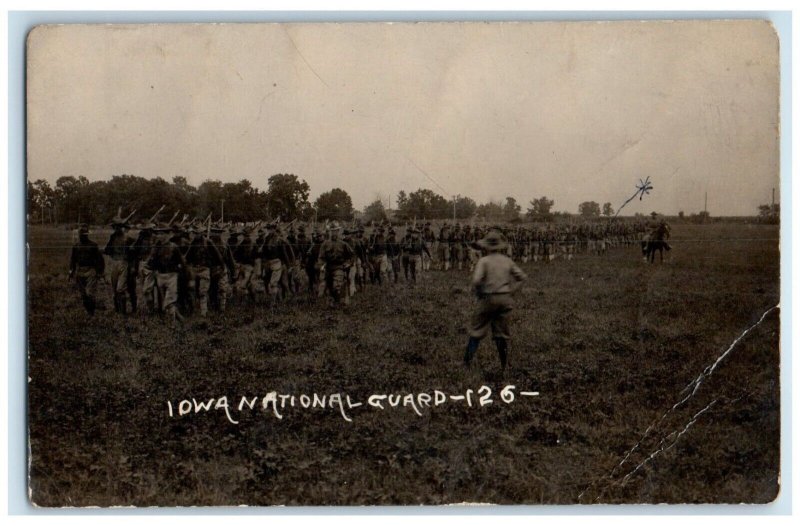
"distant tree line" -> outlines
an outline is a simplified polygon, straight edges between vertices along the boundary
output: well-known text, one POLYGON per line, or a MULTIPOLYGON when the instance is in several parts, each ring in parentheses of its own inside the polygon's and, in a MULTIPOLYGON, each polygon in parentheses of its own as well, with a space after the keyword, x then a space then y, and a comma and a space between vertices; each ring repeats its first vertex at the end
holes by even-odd
MULTIPOLYGON (((33 223, 107 223, 121 206, 125 215, 136 209, 135 220, 150 217, 163 205, 170 215, 176 211, 193 217, 206 218, 210 213, 214 220, 246 222, 268 219, 315 221, 335 220, 350 221, 357 217, 368 222, 390 220, 399 222, 428 219, 445 219, 514 222, 528 221, 541 222, 561 221, 574 217, 572 213, 553 210, 555 201, 545 196, 531 199, 524 212, 515 198, 509 196, 502 201, 491 201, 479 204, 470 197, 459 195, 447 198, 429 189, 421 188, 409 193, 400 190, 396 198, 396 208, 390 209, 382 198, 377 198, 360 212, 354 209, 351 197, 342 188, 334 188, 319 195, 313 202, 309 201, 310 187, 306 181, 288 173, 272 175, 266 178, 267 190, 260 190, 247 179, 229 183, 208 179, 197 187, 190 185, 185 177, 175 175, 170 182, 160 178, 149 179, 133 175, 116 175, 107 180, 91 182, 84 176, 61 176, 53 186, 41 179, 27 183, 27 205, 29 221, 33 223)), ((611 203, 600 204, 594 201, 585 201, 578 206, 577 215, 582 218, 613 217, 615 212, 611 203)), ((769 209, 761 214, 768 220, 778 215, 769 209)))
POLYGON ((280 218, 284 220, 298 219, 308 221, 316 218, 345 220, 353 217, 352 199, 343 189, 335 188, 320 195, 312 204, 309 200, 310 186, 294 174, 276 174, 267 178, 267 191, 258 190, 247 178, 231 184, 209 179, 196 187, 189 185, 185 177, 177 176, 169 182, 161 178, 148 179, 132 175, 119 175, 105 181, 89 182, 84 176, 62 176, 52 185, 42 179, 27 183, 27 202, 29 221, 39 223, 65 223, 86 222, 98 224, 108 222, 122 206, 125 216, 135 209, 137 218, 150 218, 163 204, 170 214, 179 211, 193 217, 207 217, 210 213, 215 220, 222 218, 226 221, 243 222, 280 218))

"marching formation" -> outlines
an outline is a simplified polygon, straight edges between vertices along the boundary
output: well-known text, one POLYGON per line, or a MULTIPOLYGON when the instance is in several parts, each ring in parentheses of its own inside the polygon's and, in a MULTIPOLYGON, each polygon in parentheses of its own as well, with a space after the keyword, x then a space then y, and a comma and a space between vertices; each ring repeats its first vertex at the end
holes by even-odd
POLYGON ((490 233, 503 239, 502 252, 516 262, 570 260, 578 253, 602 255, 611 247, 628 246, 641 242, 643 250, 652 233, 645 222, 584 223, 579 225, 553 224, 531 227, 515 226, 481 226, 443 223, 437 227, 428 222, 397 227, 379 223, 368 228, 354 223, 349 229, 336 223, 313 225, 274 222, 236 225, 200 220, 175 222, 177 213, 166 223, 154 222, 160 210, 149 220, 134 226, 129 217, 121 218, 121 209, 111 223, 113 232, 102 250, 89 237, 89 226, 82 223, 70 258, 70 278, 75 280, 85 309, 91 316, 97 308, 96 289, 99 282, 109 283, 116 313, 163 314, 176 322, 193 315, 207 316, 210 310, 224 311, 230 301, 275 306, 290 296, 304 297, 310 302, 327 295, 330 305, 347 305, 352 296, 370 286, 380 287, 403 282, 413 287, 422 271, 474 270, 481 256, 488 252, 483 241, 490 233))

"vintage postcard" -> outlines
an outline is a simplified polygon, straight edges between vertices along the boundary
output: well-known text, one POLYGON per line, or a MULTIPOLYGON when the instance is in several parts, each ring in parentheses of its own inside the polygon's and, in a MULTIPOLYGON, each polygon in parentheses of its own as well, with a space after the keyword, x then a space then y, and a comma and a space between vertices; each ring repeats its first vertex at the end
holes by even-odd
POLYGON ((35 27, 27 41, 28 432, 30 501, 39 507, 182 506, 708 503, 770 503, 780 492, 779 40, 772 25, 762 19, 606 22, 49 25, 35 27))

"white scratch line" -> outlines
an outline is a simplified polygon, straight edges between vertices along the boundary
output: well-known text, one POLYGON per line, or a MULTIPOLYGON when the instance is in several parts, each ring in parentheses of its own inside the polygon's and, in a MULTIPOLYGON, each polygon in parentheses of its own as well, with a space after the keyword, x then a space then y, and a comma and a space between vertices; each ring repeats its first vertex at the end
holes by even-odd
POLYGON ((727 356, 743 338, 759 325, 762 323, 766 316, 774 310, 778 308, 777 304, 763 313, 759 320, 753 325, 746 329, 740 336, 736 338, 726 350, 717 358, 715 362, 704 369, 702 373, 685 387, 680 393, 686 392, 693 384, 695 386, 688 395, 674 405, 671 410, 676 409, 693 397, 705 379, 711 376, 717 367, 727 356))
POLYGON ((522 391, 521 390, 520 395, 525 396, 539 396, 539 392, 532 392, 522 391))
MULTIPOLYGON (((716 359, 714 363, 706 367, 700 375, 684 387, 680 393, 682 394, 694 386, 691 392, 685 397, 670 408, 657 420, 649 426, 641 437, 631 449, 626 454, 622 460, 613 469, 607 478, 611 478, 615 475, 618 469, 622 467, 654 429, 661 425, 668 415, 694 396, 705 379, 710 376, 721 362, 745 336, 762 323, 768 314, 779 308, 779 305, 774 305, 763 313, 757 322, 743 331, 720 356, 716 359)), ((597 479, 584 489, 578 496, 578 500, 601 479, 597 479)))
MULTIPOLYGON (((647 463, 656 458, 659 454, 672 448, 677 442, 695 423, 700 416, 707 411, 719 401, 716 399, 697 413, 692 418, 677 435, 670 445, 666 447, 661 446, 665 440, 663 438, 659 448, 653 452, 647 457, 621 480, 621 485, 625 485, 631 476, 632 476, 647 463)), ((667 436, 674 436, 674 432, 667 436)))

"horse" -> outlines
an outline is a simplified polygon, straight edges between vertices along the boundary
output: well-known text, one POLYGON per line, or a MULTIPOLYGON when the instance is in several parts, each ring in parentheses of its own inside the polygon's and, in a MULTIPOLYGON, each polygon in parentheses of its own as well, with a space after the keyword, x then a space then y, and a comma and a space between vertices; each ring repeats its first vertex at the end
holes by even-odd
POLYGON ((650 234, 645 235, 641 242, 643 258, 651 263, 654 263, 656 250, 658 251, 660 256, 660 262, 663 263, 664 259, 663 255, 665 250, 670 251, 671 247, 666 239, 668 237, 666 229, 659 228, 650 234))

